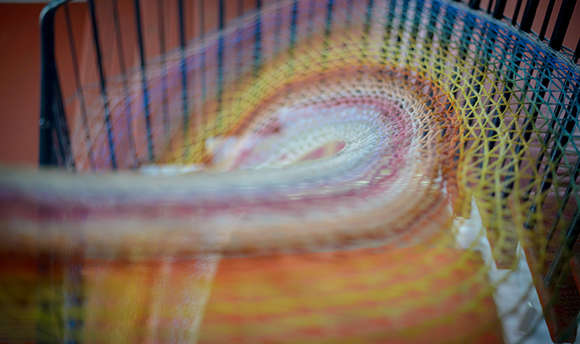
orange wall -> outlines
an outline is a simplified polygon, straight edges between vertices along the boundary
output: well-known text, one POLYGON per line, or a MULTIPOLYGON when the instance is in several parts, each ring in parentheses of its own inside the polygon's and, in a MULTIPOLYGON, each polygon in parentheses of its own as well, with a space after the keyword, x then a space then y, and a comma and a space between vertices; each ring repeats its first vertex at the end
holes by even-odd
POLYGON ((38 20, 40 12, 44 5, 40 4, 0 4, 0 78, 0 163, 12 163, 32 165, 36 164, 38 153, 38 129, 40 86, 40 45, 38 20))
MULTIPOLYGON (((0 4, 0 163, 36 166, 38 159, 38 142, 40 102, 40 72, 41 68, 39 15, 42 9, 46 4, 0 4)), ((71 15, 73 19, 73 29, 76 34, 82 34, 85 26, 86 3, 70 4, 71 15)), ((64 21, 61 16, 56 22, 56 35, 64 36, 65 30, 64 21)), ((57 56, 64 51, 68 52, 68 44, 57 44, 55 47, 57 56)), ((72 79, 72 74, 64 67, 60 79, 72 79)), ((71 84, 70 80, 66 80, 65 84, 71 84)))

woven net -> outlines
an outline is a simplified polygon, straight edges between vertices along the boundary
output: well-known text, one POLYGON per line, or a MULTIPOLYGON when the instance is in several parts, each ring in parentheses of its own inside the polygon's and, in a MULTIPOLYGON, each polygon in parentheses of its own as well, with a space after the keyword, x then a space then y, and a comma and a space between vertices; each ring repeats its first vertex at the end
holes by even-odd
MULTIPOLYGON (((502 342, 501 321, 517 313, 533 292, 532 280, 519 279, 515 271, 528 265, 522 252, 535 255, 529 269, 542 275, 549 257, 548 233, 558 233, 578 219, 578 96, 580 73, 577 66, 528 36, 459 5, 437 1, 284 1, 238 20, 226 29, 191 43, 187 49, 170 52, 149 62, 146 75, 137 69, 124 80, 109 81, 110 103, 104 104, 96 87, 84 87, 89 116, 75 119, 69 163, 79 170, 105 172, 72 174, 59 171, 3 171, 2 176, 2 251, 24 258, 1 269, 3 306, 24 330, 9 335, 26 337, 30 328, 37 338, 69 338, 92 342, 391 342, 502 342), (507 304, 499 304, 498 294, 502 286, 515 284, 517 291, 507 304), (105 174, 114 167, 125 171, 105 174)), ((518 338, 524 340, 542 320, 537 318, 518 338)))

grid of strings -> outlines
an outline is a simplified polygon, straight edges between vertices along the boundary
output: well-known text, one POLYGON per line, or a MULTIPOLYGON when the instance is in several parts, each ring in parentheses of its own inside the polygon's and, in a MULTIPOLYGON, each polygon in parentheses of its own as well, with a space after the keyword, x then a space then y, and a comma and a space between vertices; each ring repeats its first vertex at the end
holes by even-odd
MULTIPOLYGON (((78 89, 79 95, 68 102, 69 114, 79 114, 73 128, 71 161, 81 171, 135 168, 147 164, 179 164, 211 167, 212 153, 207 147, 207 139, 226 135, 239 126, 270 93, 305 76, 321 75, 353 64, 363 73, 372 74, 376 67, 384 68, 392 76, 408 83, 417 78, 431 82, 446 96, 425 101, 434 114, 451 112, 459 123, 456 151, 451 152, 458 162, 453 174, 457 176, 459 197, 455 206, 457 216, 469 215, 472 198, 476 200, 497 259, 508 255, 514 241, 531 242, 541 254, 536 268, 541 268, 550 255, 545 256, 545 249, 560 248, 562 240, 568 240, 578 221, 579 192, 577 182, 579 163, 578 91, 580 82, 578 68, 556 53, 526 36, 457 5, 436 1, 284 1, 242 18, 234 25, 225 29, 223 19, 217 19, 222 30, 211 33, 181 49, 164 52, 117 79, 108 78, 105 96, 97 80, 79 81, 86 85, 78 89)), ((368 83, 347 84, 362 93, 375 91, 368 83)), ((328 92, 351 92, 339 85, 318 90, 323 97, 328 92)), ((435 95, 435 91, 410 88, 411 94, 435 95)))
MULTIPOLYGON (((321 58, 331 69, 334 62, 325 45, 341 44, 354 56, 359 48, 367 61, 382 63, 387 62, 399 66, 413 66, 429 75, 454 94, 466 118, 486 113, 491 116, 467 121, 464 135, 468 143, 486 131, 489 151, 496 147, 498 126, 505 126, 513 138, 515 151, 539 151, 533 155, 537 165, 525 174, 528 180, 542 180, 541 192, 537 192, 529 181, 524 199, 552 188, 562 215, 576 202, 567 202, 575 196, 578 151, 576 140, 578 127, 574 119, 577 109, 574 91, 578 82, 575 67, 547 50, 526 48, 531 43, 527 38, 478 17, 475 13, 460 11, 444 3, 416 1, 370 1, 355 4, 347 0, 323 2, 305 1, 287 1, 246 17, 226 31, 210 33, 187 48, 174 50, 152 59, 148 64, 107 82, 108 98, 103 97, 97 86, 79 89, 80 94, 70 104, 79 114, 73 133, 73 155, 78 169, 134 168, 140 165, 158 162, 193 163, 205 160, 201 149, 191 150, 192 146, 216 134, 221 123, 212 119, 228 117, 235 101, 233 88, 255 83, 261 70, 273 59, 287 59, 293 73, 308 72, 321 58), (325 37, 322 46, 295 61, 296 45, 325 37), (168 159, 168 149, 175 153, 168 159)), ((507 189, 513 188, 514 161, 521 165, 517 159, 500 159, 507 168, 505 175, 507 189)), ((224 12, 218 14, 218 29, 224 25, 224 12)), ((110 66, 116 57, 109 53, 110 66)), ((477 148, 483 154, 483 144, 477 148)), ((244 10, 238 3, 237 11, 244 10)))

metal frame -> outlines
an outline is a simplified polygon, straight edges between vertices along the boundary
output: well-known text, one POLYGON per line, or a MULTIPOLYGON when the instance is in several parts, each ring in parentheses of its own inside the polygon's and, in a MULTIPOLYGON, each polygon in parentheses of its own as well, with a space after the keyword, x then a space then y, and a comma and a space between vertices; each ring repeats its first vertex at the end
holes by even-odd
MULTIPOLYGON (((68 38, 72 47, 70 52, 74 55, 74 42, 70 28, 70 20, 66 4, 71 0, 53 0, 42 11, 40 23, 41 27, 42 63, 40 131, 40 148, 39 165, 44 166, 59 166, 74 169, 74 162, 67 156, 71 151, 69 134, 56 63, 54 47, 55 43, 54 24, 56 11, 64 5, 67 16, 67 24, 69 29, 68 38)), ((471 9, 484 11, 499 20, 506 20, 524 32, 533 34, 531 28, 540 0, 527 0, 521 22, 516 23, 524 0, 517 0, 516 8, 512 19, 504 16, 507 0, 490 1, 486 9, 480 8, 481 0, 466 0, 465 2, 471 9)), ((148 87, 146 77, 146 60, 142 29, 143 25, 140 10, 140 0, 133 0, 137 29, 137 38, 142 79, 143 103, 147 126, 147 142, 148 156, 150 160, 154 158, 150 119, 149 120, 148 87)), ((104 107, 106 124, 108 131, 108 143, 111 148, 114 144, 111 129, 109 104, 105 74, 102 63, 102 52, 95 10, 95 0, 88 0, 94 47, 99 75, 99 80, 104 107)), ((555 26, 548 45, 555 50, 562 50, 562 44, 577 0, 564 0, 558 13, 555 26)), ((178 28, 180 45, 183 50, 186 42, 184 0, 175 0, 178 4, 178 28)), ((186 98, 188 83, 185 56, 182 57, 183 122, 187 124, 189 105, 186 98)), ((555 0, 551 0, 543 19, 540 32, 536 35, 539 40, 544 40, 548 24, 553 15, 555 0)), ((226 3, 220 0, 218 5, 219 17, 219 27, 223 28, 225 24, 224 15, 226 3)), ((117 167, 117 158, 112 148, 110 159, 113 170, 117 167)), ((576 63, 580 56, 580 39, 572 58, 576 63)), ((117 23, 116 35, 120 37, 122 33, 118 29, 118 15, 115 4, 113 15, 117 23)), ((255 58, 257 67, 260 62, 260 45, 256 44, 255 58)), ((78 82, 78 66, 76 56, 72 56, 76 68, 75 72, 78 82)), ((259 25, 256 31, 256 41, 262 40, 259 25)), ((125 61, 120 61, 122 74, 126 72, 125 61)), ((256 0, 255 9, 262 8, 262 0, 256 0)), ((161 46, 165 46, 163 33, 159 37, 161 46)), ((242 7, 242 1, 238 0, 238 12, 242 7)), ((328 1, 330 9, 334 1, 328 1)), ((469 32, 463 32, 466 37, 470 36, 469 32)), ((223 60, 223 53, 217 56, 223 60)), ((219 47, 224 47, 221 41, 219 47)), ((160 20, 164 16, 160 13, 160 20)), ((550 80, 543 80, 544 84, 550 80)))

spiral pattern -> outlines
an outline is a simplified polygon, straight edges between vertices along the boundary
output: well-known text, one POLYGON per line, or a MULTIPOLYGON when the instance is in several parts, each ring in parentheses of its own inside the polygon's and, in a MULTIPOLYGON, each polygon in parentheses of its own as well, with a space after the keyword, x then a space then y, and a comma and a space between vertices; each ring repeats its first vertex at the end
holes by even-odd
MULTIPOLYGON (((531 79, 538 64, 563 85, 579 84, 579 69, 516 31, 455 4, 439 1, 287 1, 242 18, 226 30, 215 33, 148 63, 148 74, 129 74, 129 96, 121 82, 110 81, 111 127, 104 125, 100 94, 88 85, 84 89, 90 111, 88 123, 75 122, 71 159, 80 172, 105 172, 117 164, 120 171, 105 174, 3 169, 0 179, 1 253, 22 256, 15 281, 26 280, 28 271, 47 254, 56 262, 54 276, 41 275, 36 283, 43 292, 55 291, 64 311, 85 310, 84 326, 72 335, 97 342, 297 342, 458 342, 501 342, 501 319, 517 311, 533 286, 531 280, 522 283, 512 307, 501 315, 493 298, 524 260, 516 247, 545 247, 545 229, 552 226, 558 197, 564 174, 552 173, 554 191, 543 190, 550 167, 540 170, 538 163, 558 144, 545 138, 546 127, 555 119, 528 104, 579 106, 566 87, 542 96, 519 80, 531 79), (147 97, 139 89, 144 76, 151 90, 147 97), (471 225, 471 240, 457 239, 471 225), (500 278, 492 277, 497 266, 506 270, 500 278), (84 301, 69 307, 68 297, 84 301), (137 109, 145 101, 151 114, 137 109), (519 57, 518 66, 507 57, 519 57)), ((8 267, 0 271, 0 278, 18 290, 8 267)), ((577 163, 579 154, 577 148, 566 153, 568 167, 577 163)), ((545 264, 543 255, 531 265, 532 270, 545 264)), ((39 310, 37 322, 54 319, 39 310)), ((558 212, 570 221, 573 209, 558 212)))

